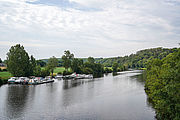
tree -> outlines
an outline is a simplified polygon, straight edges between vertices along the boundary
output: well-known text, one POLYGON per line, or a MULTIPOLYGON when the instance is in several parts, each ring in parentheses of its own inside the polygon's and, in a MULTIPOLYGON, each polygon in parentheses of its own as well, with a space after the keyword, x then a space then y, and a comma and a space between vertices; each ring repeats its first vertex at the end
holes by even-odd
POLYGON ((83 60, 80 60, 76 58, 75 57, 72 61, 71 67, 74 73, 75 72, 78 74, 82 73, 82 70, 81 70, 83 66, 83 60))
POLYGON ((112 66, 113 72, 117 72, 118 67, 118 63, 114 62, 112 66))
POLYGON ((46 66, 46 62, 45 62, 42 60, 38 60, 36 61, 38 66, 39 64, 40 66, 41 67, 45 67, 46 66))
POLYGON ((63 66, 64 66, 66 71, 68 71, 68 68, 72 67, 71 66, 72 59, 74 58, 74 54, 70 53, 69 49, 68 51, 67 49, 65 52, 64 50, 64 55, 62 57, 63 62, 63 66))
POLYGON ((92 64, 96 61, 95 60, 93 57, 88 57, 88 62, 92 64))
POLYGON ((52 73, 52 77, 53 75, 54 70, 58 65, 58 59, 57 58, 53 56, 54 57, 52 57, 48 60, 47 67, 50 71, 52 73))
POLYGON ((37 66, 36 68, 37 64, 37 63, 34 57, 31 55, 30 60, 30 70, 29 68, 30 72, 30 75, 35 75, 35 74, 37 70, 36 71, 37 66))
POLYGON ((2 63, 1 57, 0 59, 0 63, 2 63))
POLYGON ((24 47, 19 44, 16 45, 11 47, 8 53, 7 54, 7 63, 6 61, 8 70, 12 75, 19 77, 22 76, 24 76, 26 77, 30 75, 30 63, 28 54, 24 49, 24 47))
POLYGON ((161 60, 159 59, 154 59, 148 62, 147 69, 147 79, 145 85, 145 90, 150 100, 151 99, 152 100, 154 107, 156 110, 156 118, 159 120, 179 120, 180 118, 180 74, 179 76, 180 70, 180 49, 177 49, 179 50, 175 52, 171 54, 170 54, 161 60))

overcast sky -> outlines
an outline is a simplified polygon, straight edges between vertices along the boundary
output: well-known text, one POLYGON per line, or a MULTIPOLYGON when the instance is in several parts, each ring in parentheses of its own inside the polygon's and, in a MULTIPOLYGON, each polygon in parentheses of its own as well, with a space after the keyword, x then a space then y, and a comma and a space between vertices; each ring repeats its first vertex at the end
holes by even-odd
POLYGON ((12 45, 19 43, 24 46, 28 53, 37 59, 42 58, 48 58, 52 56, 61 57, 64 50, 69 50, 75 54, 75 57, 86 57, 90 56, 97 57, 107 57, 128 55, 142 49, 158 47, 178 47, 178 43, 180 42, 180 0, 0 0, 0 58, 4 59, 6 58, 6 54, 12 45))

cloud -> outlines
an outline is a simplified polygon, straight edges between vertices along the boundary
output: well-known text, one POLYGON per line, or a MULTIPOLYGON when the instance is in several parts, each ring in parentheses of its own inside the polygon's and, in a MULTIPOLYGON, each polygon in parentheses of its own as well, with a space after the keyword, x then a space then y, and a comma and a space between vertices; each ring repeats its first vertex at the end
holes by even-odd
MULTIPOLYGON (((0 47, 10 46, 17 43, 21 43, 29 48, 29 51, 33 51, 33 49, 38 48, 42 53, 38 53, 38 58, 51 56, 54 53, 49 51, 51 50, 63 53, 64 49, 69 49, 79 53, 79 56, 96 56, 94 57, 102 56, 106 57, 111 56, 120 56, 125 54, 129 54, 133 51, 142 48, 159 46, 170 47, 178 45, 180 29, 179 30, 180 7, 177 0, 171 5, 168 0, 161 0, 157 1, 153 0, 146 1, 142 0, 136 0, 132 1, 128 0, 73 0, 66 0, 66 2, 76 4, 75 7, 70 4, 65 8, 60 5, 52 5, 44 2, 38 3, 38 0, 0 0, 0 47), (93 9, 96 11, 87 11, 87 9, 93 9)), ((1 57, 5 55, 5 53, 0 52, 1 57)), ((32 53, 36 54, 35 51, 32 53)))

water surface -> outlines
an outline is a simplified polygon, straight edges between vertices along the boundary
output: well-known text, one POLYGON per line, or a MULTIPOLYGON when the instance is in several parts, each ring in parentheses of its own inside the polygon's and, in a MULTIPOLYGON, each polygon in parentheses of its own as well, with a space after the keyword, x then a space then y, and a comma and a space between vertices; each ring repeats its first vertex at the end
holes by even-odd
POLYGON ((150 106, 147 100, 147 96, 144 90, 144 83, 141 77, 136 76, 141 74, 141 71, 125 71, 127 72, 122 72, 118 75, 113 77, 111 73, 101 78, 94 79, 94 81, 87 81, 83 82, 79 80, 76 82, 57 80, 53 83, 49 83, 40 85, 4 85, 0 87, 0 120, 4 120, 13 119, 19 120, 23 119, 28 120, 153 120, 155 115, 154 109, 150 106))

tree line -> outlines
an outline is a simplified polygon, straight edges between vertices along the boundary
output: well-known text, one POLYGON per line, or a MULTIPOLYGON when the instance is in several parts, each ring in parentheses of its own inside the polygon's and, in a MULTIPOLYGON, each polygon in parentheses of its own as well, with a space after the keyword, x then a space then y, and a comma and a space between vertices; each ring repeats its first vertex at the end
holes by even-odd
POLYGON ((148 62, 147 67, 147 79, 145 83, 145 90, 148 95, 149 99, 153 102, 154 107, 156 111, 156 116, 158 120, 180 120, 180 48, 178 48, 175 52, 170 54, 164 58, 162 59, 157 58, 152 60, 148 62))
MULTIPOLYGON (((58 59, 55 57, 54 56, 49 59, 48 59, 47 63, 41 60, 37 60, 31 55, 30 57, 28 54, 25 50, 24 47, 19 44, 16 45, 11 47, 8 53, 7 54, 7 58, 6 62, 8 71, 14 76, 16 77, 25 76, 25 77, 32 76, 39 76, 44 77, 54 73, 54 69, 58 66, 58 59), (43 65, 43 69, 41 68, 43 65)), ((69 49, 68 51, 67 49, 65 52, 64 50, 64 54, 62 57, 62 65, 65 69, 65 71, 61 74, 66 75, 75 72, 78 74, 91 74, 95 77, 100 77, 103 75, 104 71, 104 67, 103 65, 99 63, 95 63, 95 61, 93 57, 89 57, 87 61, 85 63, 82 59, 74 58, 74 54, 70 53, 69 49)))
MULTIPOLYGON (((121 57, 105 58, 94 58, 95 62, 95 63, 99 63, 103 65, 106 69, 107 72, 112 72, 112 69, 108 69, 109 67, 113 67, 113 64, 118 64, 118 68, 117 71, 121 71, 125 70, 129 68, 136 69, 142 68, 146 68, 146 66, 149 60, 156 59, 154 58, 162 59, 164 58, 169 54, 177 51, 177 48, 167 49, 169 48, 164 48, 158 47, 160 48, 154 48, 142 50, 139 51, 134 54, 132 54, 128 56, 121 57)), ((48 59, 41 59, 43 60, 39 60, 38 64, 42 65, 40 66, 45 66, 48 61, 48 59)), ((58 58, 58 67, 63 66, 63 62, 62 58, 58 58)), ((88 60, 88 58, 78 58, 84 61, 82 62, 87 62, 88 60)))
POLYGON ((45 76, 49 75, 51 73, 53 76, 54 68, 58 66, 62 66, 65 67, 65 71, 61 74, 69 74, 73 72, 87 74, 92 74, 95 76, 101 76, 100 74, 104 73, 108 73, 122 71, 126 70, 130 68, 134 69, 143 68, 147 66, 148 61, 149 61, 156 58, 161 59, 165 57, 169 54, 174 52, 177 51, 177 48, 168 49, 166 48, 157 48, 147 49, 139 51, 135 54, 130 54, 132 55, 122 57, 106 58, 95 58, 91 57, 87 58, 74 58, 74 54, 70 53, 70 51, 68 50, 64 51, 64 55, 60 58, 52 57, 49 59, 35 60, 35 58, 31 55, 30 57, 28 54, 24 49, 24 47, 18 44, 16 45, 11 47, 8 53, 7 54, 7 60, 5 61, 7 65, 8 69, 8 71, 12 73, 15 76, 45 76), (68 71, 68 67, 70 70, 72 71, 68 71), (44 67, 44 69, 40 68, 44 67))

